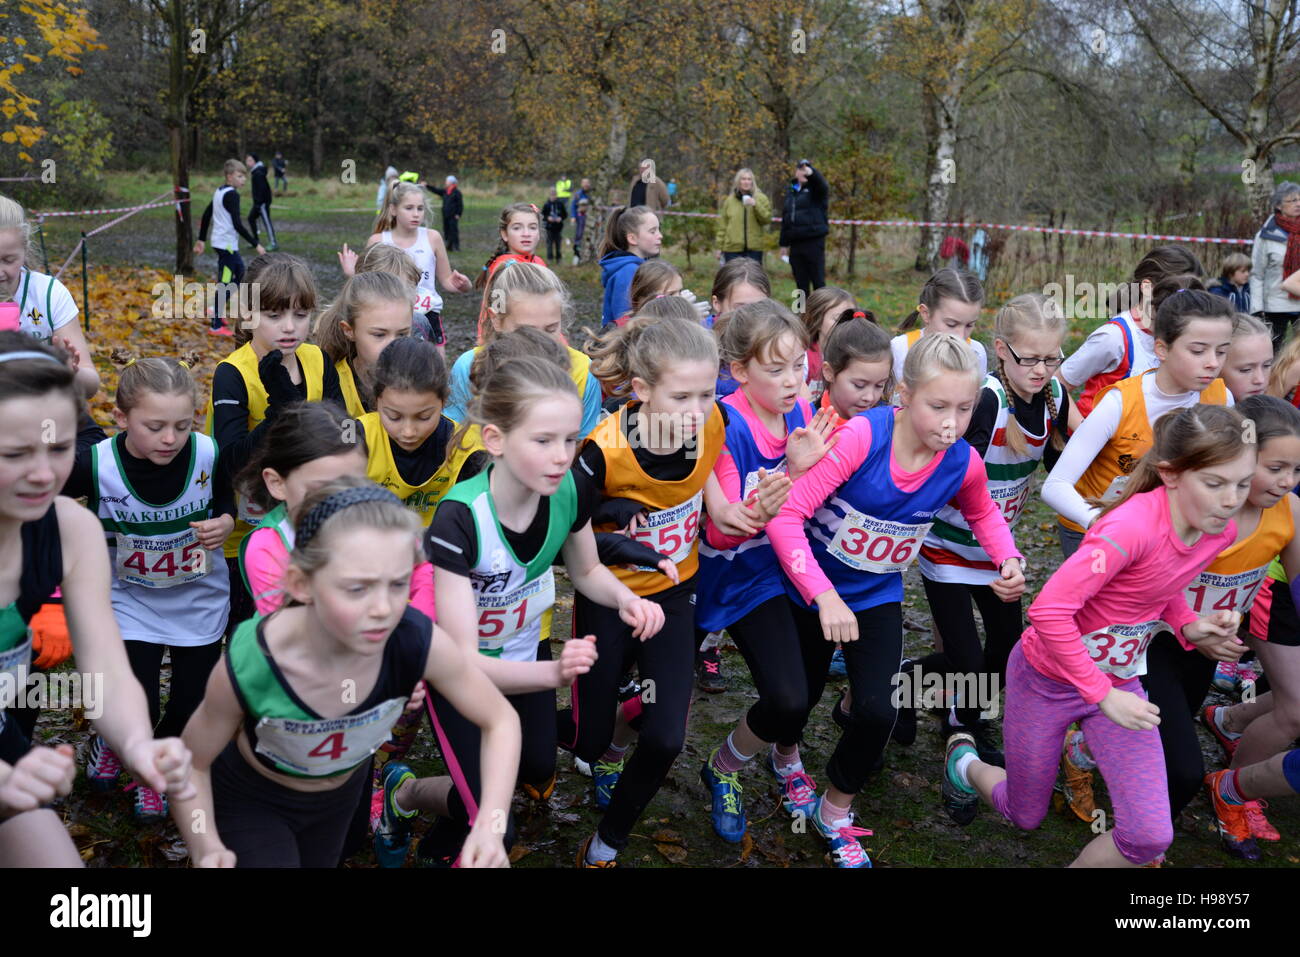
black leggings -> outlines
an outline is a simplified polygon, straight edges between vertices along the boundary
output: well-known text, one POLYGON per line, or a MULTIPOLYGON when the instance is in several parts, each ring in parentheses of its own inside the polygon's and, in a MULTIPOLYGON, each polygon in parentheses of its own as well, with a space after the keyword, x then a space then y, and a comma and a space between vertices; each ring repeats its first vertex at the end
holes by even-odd
POLYGON ((820 635, 801 634, 796 627, 792 601, 782 594, 764 602, 728 628, 748 666, 759 696, 748 712, 746 721, 751 731, 762 740, 786 746, 797 744, 811 711, 822 695, 834 646, 820 635))
POLYGON ((238 625, 256 614, 256 606, 251 594, 245 585, 239 558, 226 558, 229 574, 231 598, 230 603, 230 611, 226 628, 226 638, 231 637, 238 625))
POLYGON ((1215 661, 1194 650, 1185 650, 1169 632, 1160 632, 1153 640, 1148 650, 1147 673, 1140 679, 1150 701, 1160 709, 1159 730, 1166 768, 1171 817, 1176 818, 1200 790, 1206 772, 1194 719, 1211 685, 1216 665, 1215 661))
POLYGON ((557 259, 561 256, 562 246, 562 235, 563 225, 557 228, 547 227, 546 231, 547 237, 547 260, 557 259))
POLYGON ((127 656, 133 673, 145 691, 155 738, 178 737, 203 698, 210 673, 221 657, 222 643, 219 639, 206 645, 186 647, 166 646, 138 640, 125 640, 127 656), (160 672, 164 649, 170 651, 171 667, 170 690, 165 717, 161 715, 160 690, 160 672))
MULTIPOLYGON (((875 761, 881 756, 894 728, 898 711, 893 702, 895 687, 894 678, 901 664, 903 642, 901 603, 891 602, 856 611, 859 639, 842 645, 852 698, 852 707, 846 730, 842 733, 827 766, 827 775, 834 787, 847 794, 855 794, 861 790, 875 761)), ((819 640, 825 647, 825 663, 819 671, 824 675, 835 645, 825 641, 817 610, 791 607, 801 644, 806 647, 819 640)))
POLYGON ((357 804, 370 776, 371 761, 364 762, 336 789, 319 792, 300 792, 268 780, 250 766, 232 740, 212 764, 211 777, 217 830, 225 846, 235 852, 237 867, 336 867, 357 804))
MULTIPOLYGON (((448 799, 450 819, 462 825, 467 834, 481 798, 481 735, 478 727, 459 714, 443 696, 430 686, 426 686, 429 712, 433 720, 435 735, 454 785, 448 799), (470 806, 476 810, 471 816, 470 806)), ((557 739, 555 689, 547 689, 536 692, 505 696, 520 719, 522 746, 517 780, 543 791, 555 773, 557 739)), ((551 661, 549 641, 539 642, 538 661, 551 661)), ((507 848, 513 843, 514 827, 510 820, 505 841, 507 848)))
MULTIPOLYGON (((998 673, 1001 687, 1005 686, 1007 661, 1012 648, 1023 632, 1021 601, 1003 602, 989 586, 937 581, 921 576, 934 623, 943 642, 943 651, 928 655, 919 661, 923 674, 932 673, 963 675, 998 673), (971 602, 979 609, 986 637, 982 648, 971 602)), ((980 719, 981 706, 959 706, 957 716, 962 725, 969 726, 980 719)), ((986 687, 977 681, 976 687, 986 687)))
POLYGON ((625 847, 636 823, 664 781, 684 744, 694 677, 695 634, 694 629, 695 583, 693 579, 648 597, 662 606, 666 621, 661 631, 646 642, 632 636, 631 628, 620 620, 617 610, 594 604, 579 593, 575 597, 574 618, 577 635, 596 634, 599 657, 590 672, 578 677, 572 692, 573 709, 560 713, 560 739, 585 761, 596 762, 612 742, 621 679, 635 661, 643 690, 641 722, 637 745, 629 758, 598 829, 601 839, 616 850, 625 847))

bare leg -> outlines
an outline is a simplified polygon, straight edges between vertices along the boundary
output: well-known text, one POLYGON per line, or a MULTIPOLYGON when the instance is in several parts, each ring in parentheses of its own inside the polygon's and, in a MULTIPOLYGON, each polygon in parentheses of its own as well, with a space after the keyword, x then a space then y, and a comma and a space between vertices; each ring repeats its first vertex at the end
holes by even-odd
POLYGON ((746 717, 742 717, 732 732, 732 737, 736 747, 744 754, 756 754, 765 747, 769 747, 772 742, 765 741, 757 736, 748 725, 746 717))
POLYGON ((84 866, 80 856, 61 820, 54 811, 45 808, 16 815, 0 824, 0 867, 45 867, 80 868, 84 866))
POLYGON ((448 816, 448 802, 453 786, 452 779, 448 776, 409 779, 397 788, 394 796, 400 807, 406 810, 421 810, 430 811, 441 816, 448 816))
POLYGON ((1262 762, 1238 770, 1237 789, 1242 797, 1248 800, 1256 800, 1268 798, 1294 796, 1297 792, 1287 780, 1283 768, 1287 753, 1280 753, 1262 762))
POLYGON ((1271 697, 1272 709, 1259 715, 1247 725, 1239 741, 1231 767, 1240 768, 1263 761, 1279 752, 1287 750, 1300 732, 1300 647, 1276 645, 1269 642, 1255 642, 1256 651, 1268 675, 1272 689, 1266 697, 1271 697))
POLYGON ((990 806, 994 806, 992 794, 995 787, 1007 778, 1007 772, 1002 768, 977 760, 968 764, 967 777, 971 785, 990 806))
POLYGON ((1089 842, 1074 861, 1069 866, 1073 868, 1096 867, 1119 868, 1139 867, 1122 856, 1113 842, 1112 832, 1108 831, 1099 835, 1089 842))

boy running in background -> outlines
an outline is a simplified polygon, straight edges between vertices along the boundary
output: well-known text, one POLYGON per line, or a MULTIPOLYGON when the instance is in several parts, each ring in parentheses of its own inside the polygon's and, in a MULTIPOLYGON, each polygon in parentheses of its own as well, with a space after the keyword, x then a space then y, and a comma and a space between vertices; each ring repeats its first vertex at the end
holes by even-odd
POLYGON ((270 243, 270 251, 277 251, 278 245, 270 216, 270 207, 272 203, 273 194, 268 180, 266 167, 255 154, 249 153, 245 159, 251 181, 251 199, 252 205, 248 220, 250 229, 256 241, 260 242, 259 224, 265 227, 270 243))
POLYGON ((222 295, 217 296, 209 334, 229 336, 234 332, 222 322, 226 296, 242 279, 244 272, 244 263, 238 252, 238 236, 255 247, 259 256, 267 251, 245 228, 240 218, 238 188, 245 183, 247 176, 246 165, 235 159, 228 159, 224 165, 225 184, 214 191, 212 199, 204 211, 201 221, 199 235, 194 247, 195 255, 202 255, 210 226, 212 230, 212 244, 217 253, 218 281, 227 285, 222 295))

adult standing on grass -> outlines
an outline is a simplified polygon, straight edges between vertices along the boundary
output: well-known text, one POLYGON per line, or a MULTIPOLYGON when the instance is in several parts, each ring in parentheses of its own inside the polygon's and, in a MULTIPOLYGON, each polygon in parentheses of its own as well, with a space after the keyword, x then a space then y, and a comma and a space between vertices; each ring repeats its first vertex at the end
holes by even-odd
POLYGON ((447 175, 444 187, 431 186, 431 191, 442 197, 442 216, 444 240, 448 251, 459 251, 459 220, 463 214, 464 208, 463 197, 458 188, 458 178, 453 175, 447 175))
POLYGON ((825 238, 829 231, 828 216, 828 185, 824 176, 812 166, 808 159, 800 159, 795 168, 794 177, 785 194, 780 235, 781 256, 790 263, 795 283, 806 295, 825 285, 825 238))
POLYGON ((264 226, 268 237, 270 251, 277 251, 278 245, 270 216, 270 208, 273 198, 272 190, 268 180, 266 167, 255 154, 249 153, 245 158, 245 164, 248 168, 251 185, 251 207, 248 220, 254 240, 260 243, 259 225, 264 226))
POLYGON ((768 236, 772 210, 770 199, 757 187, 752 169, 742 168, 735 174, 731 191, 720 204, 716 235, 721 264, 739 257, 752 258, 761 265, 768 236))
POLYGON ((643 206, 652 211, 664 210, 669 204, 669 196, 663 181, 657 177, 654 159, 646 158, 641 161, 636 175, 630 182, 628 208, 643 206))
POLYGON ((273 164, 275 183, 276 187, 280 190, 282 196, 287 193, 287 161, 283 156, 282 152, 277 151, 273 159, 273 164))
POLYGON ((557 264, 562 253, 563 240, 562 235, 567 212, 566 204, 563 199, 558 196, 556 188, 552 188, 548 199, 542 208, 542 219, 545 226, 547 237, 547 257, 557 264))
POLYGON ((578 264, 588 211, 591 201, 591 181, 587 178, 583 178, 580 183, 580 187, 577 193, 572 197, 571 212, 575 225, 575 232, 573 240, 574 265, 578 264))
POLYGON ((1273 212, 1254 237, 1249 287, 1250 301, 1255 310, 1254 314, 1270 323, 1275 353, 1280 349, 1288 328, 1300 318, 1300 298, 1281 288, 1283 281, 1300 270, 1300 184, 1286 180, 1275 188, 1272 197, 1273 212))

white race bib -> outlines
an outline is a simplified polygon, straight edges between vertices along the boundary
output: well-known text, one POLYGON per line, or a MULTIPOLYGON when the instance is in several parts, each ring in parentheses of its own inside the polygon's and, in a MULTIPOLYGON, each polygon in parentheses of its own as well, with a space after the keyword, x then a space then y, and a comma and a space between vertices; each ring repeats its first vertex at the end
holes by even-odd
MULTIPOLYGON (((669 558, 675 563, 679 563, 687 558, 698 535, 703 492, 699 491, 690 499, 676 506, 651 512, 642 526, 638 528, 633 538, 669 558)), ((657 569, 638 566, 642 570, 653 571, 657 569)))
POLYGON ((256 527, 266 515, 266 511, 241 495, 237 495, 238 519, 250 525, 256 527))
POLYGON ((418 293, 415 305, 416 311, 423 315, 432 309, 434 300, 433 294, 425 289, 422 288, 417 290, 418 293))
POLYGON ((1203 571, 1196 581, 1186 589, 1186 597, 1191 610, 1198 616, 1207 616, 1217 611, 1236 611, 1244 615, 1250 608, 1265 580, 1268 564, 1254 570, 1232 575, 1223 575, 1203 571))
POLYGON ((548 567, 545 573, 506 594, 479 594, 476 598, 479 614, 478 627, 479 649, 480 653, 499 658, 512 636, 533 626, 544 612, 555 604, 555 591, 553 570, 548 567))
POLYGON ((851 568, 876 574, 901 573, 915 561, 921 544, 933 523, 910 525, 878 519, 849 509, 828 549, 830 555, 851 568))
POLYGON ((262 718, 256 726, 257 751, 284 767, 305 776, 326 777, 353 769, 372 755, 387 741, 407 699, 395 697, 361 714, 314 721, 262 718))
POLYGON ((1111 481, 1101 498, 1104 505, 1118 500, 1132 476, 1126 474, 1117 476, 1111 481))
POLYGON ((991 498, 1000 511, 1008 526, 1014 527, 1020 516, 1022 511, 1030 496, 1030 478, 1027 476, 1013 484, 995 487, 989 490, 991 498))
MULTIPOLYGON (((744 486, 741 498, 742 502, 747 500, 757 487, 760 481, 758 470, 748 474, 745 478, 744 486)), ((781 461, 766 470, 768 474, 788 474, 788 465, 784 457, 781 461)))
POLYGON ((186 584, 203 578, 209 571, 209 552, 199 543, 193 530, 188 528, 185 532, 161 538, 153 537, 144 538, 117 532, 115 563, 117 576, 120 581, 150 588, 166 588, 186 584))
POLYGON ((1161 628, 1171 630, 1167 624, 1159 619, 1137 624, 1119 624, 1082 635, 1082 640, 1093 662, 1100 669, 1122 679, 1127 679, 1146 674, 1146 655, 1152 636, 1161 628))

